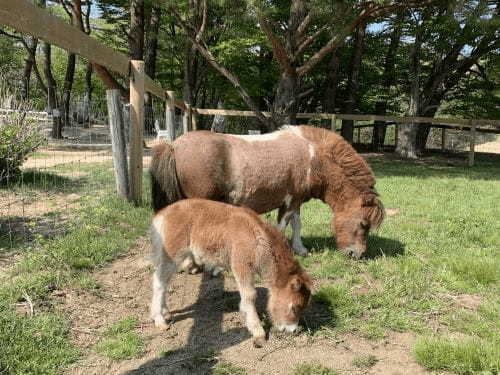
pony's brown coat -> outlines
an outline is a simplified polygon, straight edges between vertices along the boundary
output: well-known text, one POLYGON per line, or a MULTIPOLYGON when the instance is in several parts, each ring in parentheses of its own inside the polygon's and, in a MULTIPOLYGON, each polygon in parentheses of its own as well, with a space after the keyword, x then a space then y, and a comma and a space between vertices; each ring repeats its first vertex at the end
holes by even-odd
POLYGON ((255 275, 260 274, 262 278, 270 287, 270 298, 268 308, 275 322, 284 325, 296 325, 303 309, 306 305, 310 296, 311 280, 293 257, 293 253, 283 235, 248 208, 233 206, 219 202, 197 199, 187 199, 171 205, 157 213, 153 219, 152 231, 153 257, 156 270, 152 311, 152 317, 158 325, 163 325, 162 301, 164 290, 164 285, 172 275, 175 267, 182 263, 187 257, 192 257, 196 265, 206 265, 210 268, 220 267, 232 270, 239 287, 243 305, 242 309, 250 316, 249 328, 256 338, 263 339, 262 328, 255 311, 255 290, 253 284, 255 275))
POLYGON ((236 205, 246 205, 260 214, 280 207, 280 220, 288 212, 297 212, 301 204, 312 198, 321 199, 330 205, 336 216, 337 245, 343 248, 354 248, 350 253, 358 257, 365 251, 367 231, 380 225, 384 217, 384 208, 374 188, 375 179, 369 166, 342 137, 324 129, 305 126, 286 127, 277 132, 260 136, 234 136, 201 131, 189 133, 179 138, 170 146, 158 146, 155 150, 151 171, 153 199, 155 211, 179 199, 196 197, 226 202, 236 205), (176 178, 179 187, 174 189, 176 178), (167 192, 161 197, 161 190, 167 192), (175 160, 176 165, 167 161, 175 160))

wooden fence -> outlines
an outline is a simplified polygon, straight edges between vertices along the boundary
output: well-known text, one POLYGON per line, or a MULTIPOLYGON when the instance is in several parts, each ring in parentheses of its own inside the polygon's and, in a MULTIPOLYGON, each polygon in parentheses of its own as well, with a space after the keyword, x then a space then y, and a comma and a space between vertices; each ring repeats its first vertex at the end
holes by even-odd
POLYGON ((174 133, 174 112, 176 107, 184 111, 184 130, 189 129, 191 120, 196 118, 190 107, 175 98, 172 91, 165 90, 144 73, 144 61, 131 61, 127 56, 104 45, 56 16, 26 0, 0 0, 0 24, 8 26, 18 31, 32 35, 49 43, 81 56, 96 64, 106 68, 130 79, 130 123, 131 129, 129 170, 130 184, 130 191, 128 198, 138 203, 142 195, 142 158, 143 154, 142 145, 142 134, 144 126, 144 93, 149 92, 162 100, 166 101, 166 123, 172 140, 174 133))
MULTIPOLYGON (((469 132, 469 164, 471 167, 474 163, 474 151, 477 133, 489 133, 500 134, 500 120, 478 119, 433 118, 423 117, 406 117, 390 116, 368 115, 344 114, 316 113, 297 113, 297 119, 308 119, 312 118, 330 121, 332 131, 338 131, 339 124, 342 120, 383 122, 396 127, 395 135, 396 143, 398 136, 398 125, 404 123, 413 123, 429 125, 433 127, 442 129, 442 134, 441 141, 443 150, 446 139, 446 129, 454 129, 469 132), (492 126, 496 129, 480 127, 481 126, 492 126)), ((255 117, 255 113, 251 111, 228 110, 218 109, 203 109, 195 108, 196 113, 200 115, 219 115, 228 116, 255 117)), ((367 127, 374 127, 375 123, 365 125, 355 125, 359 135, 360 128, 367 127)), ((267 117, 271 116, 271 112, 262 113, 267 117)))
MULTIPOLYGON (((46 10, 36 6, 28 0, 0 0, 0 23, 36 37, 87 59, 94 64, 100 65, 130 79, 130 124, 131 128, 130 155, 128 166, 128 174, 130 187, 127 194, 129 199, 139 203, 142 193, 142 158, 143 154, 142 145, 144 122, 144 93, 149 92, 162 100, 166 101, 166 125, 170 140, 174 139, 174 123, 176 107, 183 111, 183 131, 197 130, 197 115, 256 116, 253 111, 234 111, 228 110, 192 108, 187 104, 176 99, 173 92, 165 90, 144 73, 144 61, 131 61, 127 56, 104 45, 46 10)), ((492 129, 478 128, 482 125, 493 125, 500 129, 500 121, 490 120, 441 119, 416 117, 412 118, 407 117, 314 113, 299 113, 297 118, 316 118, 330 120, 332 130, 337 130, 337 122, 342 120, 365 121, 377 121, 392 122, 396 124, 411 122, 438 125, 443 129, 448 128, 456 128, 470 131, 470 150, 469 165, 474 163, 474 149, 476 132, 492 132, 492 129)), ((271 116, 267 111, 264 116, 271 116)), ((115 165, 117 174, 119 166, 115 165)))

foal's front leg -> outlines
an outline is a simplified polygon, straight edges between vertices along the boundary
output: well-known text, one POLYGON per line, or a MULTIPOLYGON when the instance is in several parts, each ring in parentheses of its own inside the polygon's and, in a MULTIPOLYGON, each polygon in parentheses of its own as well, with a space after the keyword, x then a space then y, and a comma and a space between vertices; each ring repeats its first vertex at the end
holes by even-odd
POLYGON ((235 278, 237 282, 241 298, 240 307, 240 311, 245 314, 246 321, 246 325, 253 337, 253 343, 255 347, 259 348, 263 346, 265 342, 265 333, 256 310, 255 304, 257 293, 254 286, 253 276, 249 276, 237 275, 235 271, 235 278))

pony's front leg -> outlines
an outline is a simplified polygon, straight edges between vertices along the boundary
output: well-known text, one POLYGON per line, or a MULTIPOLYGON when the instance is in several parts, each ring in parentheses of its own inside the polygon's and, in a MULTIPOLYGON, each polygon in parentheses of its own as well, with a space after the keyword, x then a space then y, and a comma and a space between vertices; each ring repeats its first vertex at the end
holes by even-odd
POLYGON ((253 276, 250 280, 246 277, 241 277, 235 273, 235 277, 237 282, 241 298, 240 307, 240 311, 244 313, 246 321, 246 325, 253 337, 253 343, 255 347, 259 348, 263 346, 265 342, 265 333, 255 307, 255 303, 257 294, 253 284, 253 276))
POLYGON ((279 208, 277 222, 278 220, 277 228, 282 232, 284 232, 294 212, 295 211, 289 210, 288 206, 283 205, 279 208))
POLYGON ((298 210, 293 213, 291 220, 291 224, 293 232, 292 237, 292 246, 295 252, 299 255, 304 256, 308 254, 307 248, 303 245, 302 240, 300 235, 301 227, 300 210, 298 210))

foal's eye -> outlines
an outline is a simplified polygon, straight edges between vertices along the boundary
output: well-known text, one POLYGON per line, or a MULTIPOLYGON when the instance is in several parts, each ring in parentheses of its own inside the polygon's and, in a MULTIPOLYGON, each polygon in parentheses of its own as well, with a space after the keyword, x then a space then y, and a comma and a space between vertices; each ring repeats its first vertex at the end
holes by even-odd
POLYGON ((361 221, 360 225, 363 230, 369 230, 370 226, 371 225, 367 222, 369 221, 364 220, 362 221, 361 221))

